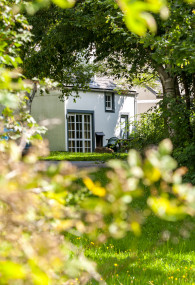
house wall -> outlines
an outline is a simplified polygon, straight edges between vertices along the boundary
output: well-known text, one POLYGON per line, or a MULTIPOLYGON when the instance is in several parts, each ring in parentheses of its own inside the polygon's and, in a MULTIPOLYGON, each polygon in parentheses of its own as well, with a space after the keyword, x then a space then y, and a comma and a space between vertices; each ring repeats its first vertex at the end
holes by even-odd
POLYGON ((44 136, 44 138, 48 139, 49 143, 50 150, 61 151, 65 151, 65 125, 64 106, 64 102, 61 102, 58 97, 59 93, 58 91, 54 91, 49 94, 44 94, 44 96, 40 96, 40 94, 36 95, 33 101, 32 106, 32 112, 31 110, 32 115, 38 123, 42 124, 41 122, 46 119, 45 123, 48 130, 44 136))
POLYGON ((160 100, 161 99, 157 99, 157 95, 155 91, 151 88, 147 87, 141 87, 137 86, 136 88, 137 94, 138 92, 137 101, 137 110, 138 120, 140 114, 146 112, 152 107, 156 106, 156 105, 160 100))
POLYGON ((124 96, 115 94, 115 112, 105 112, 105 96, 103 91, 80 92, 80 97, 76 99, 76 103, 74 102, 74 98, 70 97, 65 100, 65 102, 61 102, 58 97, 60 93, 57 91, 53 91, 48 94, 44 94, 42 97, 40 94, 36 95, 33 101, 32 106, 32 115, 39 124, 41 121, 46 120, 48 130, 45 136, 49 141, 50 150, 61 151, 68 151, 67 121, 67 110, 75 110, 75 114, 78 111, 93 111, 94 115, 94 132, 102 132, 106 135, 103 138, 103 145, 106 145, 108 139, 113 136, 120 137, 120 115, 128 115, 130 120, 133 121, 134 113, 134 96, 124 96), (60 124, 56 125, 52 123, 60 119, 60 124))
MULTIPOLYGON (((120 116, 123 114, 128 115, 130 120, 133 121, 134 111, 134 97, 128 96, 124 96, 115 94, 115 112, 105 112, 105 98, 104 92, 100 91, 92 91, 87 93, 81 92, 80 94, 80 98, 77 98, 75 103, 72 97, 65 100, 65 118, 68 110, 75 110, 83 111, 94 111, 94 132, 102 132, 106 135, 103 138, 103 145, 106 145, 108 139, 113 136, 120 137, 120 116)), ((68 150, 67 143, 68 143, 66 138, 66 150, 68 150)), ((65 125, 67 131, 67 122, 65 125)))

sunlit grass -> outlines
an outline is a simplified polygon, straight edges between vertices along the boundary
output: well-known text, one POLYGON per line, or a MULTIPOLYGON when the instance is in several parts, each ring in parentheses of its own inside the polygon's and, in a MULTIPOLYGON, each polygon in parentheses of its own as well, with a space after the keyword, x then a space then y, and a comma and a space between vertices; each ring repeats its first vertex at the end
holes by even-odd
POLYGON ((49 160, 58 160, 77 161, 106 161, 110 159, 117 158, 125 159, 127 157, 127 153, 86 153, 79 153, 65 152, 55 151, 51 151, 49 156, 40 159, 49 160))
MULTIPOLYGON (((138 239, 136 238, 130 233, 124 238, 120 240, 109 239, 109 241, 102 245, 96 244, 84 238, 76 238, 75 242, 78 244, 83 246, 85 250, 85 255, 95 261, 98 265, 98 270, 107 284, 113 285, 118 284, 128 285, 129 284, 154 284, 158 285, 173 284, 194 284, 195 276, 195 255, 194 248, 195 234, 191 232, 189 237, 185 239, 178 235, 178 230, 174 231, 171 223, 160 221, 160 226, 154 227, 154 221, 150 224, 150 218, 143 228, 142 236, 138 239), (171 235, 169 241, 162 241, 162 233, 166 227, 169 229, 171 235), (177 233, 177 240, 174 239, 177 233)), ((182 227, 186 224, 179 222, 174 224, 177 228, 182 227)), ((97 284, 94 280, 88 284, 97 284)), ((159 220, 153 217, 151 219, 156 220, 157 224, 159 220)))
MULTIPOLYGON (((150 215, 142 226, 142 234, 139 238, 135 237, 132 233, 128 233, 123 239, 117 240, 110 238, 107 242, 102 245, 83 237, 74 237, 73 239, 76 244, 84 248, 85 255, 96 262, 98 267, 99 272, 108 285, 129 285, 133 284, 142 285, 148 284, 153 285, 159 285, 176 284, 181 285, 186 284, 195 285, 195 234, 193 226, 195 220, 189 217, 182 221, 172 222, 168 222, 161 220, 154 215, 150 215)), ((92 175, 93 181, 100 181, 103 186, 108 182, 105 173, 106 169, 101 169, 92 175)), ((141 199, 131 204, 138 209, 142 209, 144 203, 141 199)), ((90 281, 89 285, 94 285, 98 283, 94 281, 90 281)))

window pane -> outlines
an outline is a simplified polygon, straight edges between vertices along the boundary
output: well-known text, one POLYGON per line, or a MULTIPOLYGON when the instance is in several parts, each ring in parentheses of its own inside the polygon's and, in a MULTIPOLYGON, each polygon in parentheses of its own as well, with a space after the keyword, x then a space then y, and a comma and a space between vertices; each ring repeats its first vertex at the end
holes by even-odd
POLYGON ((71 152, 75 152, 75 142, 73 141, 69 141, 69 151, 71 152))
POLYGON ((69 151, 74 152, 90 152, 92 143, 91 138, 91 114, 73 114, 68 117, 68 145, 69 151))
POLYGON ((105 100, 106 110, 112 110, 112 94, 106 94, 105 100))
POLYGON ((82 122, 82 115, 76 115, 76 122, 82 122))
POLYGON ((89 123, 90 121, 90 115, 84 115, 84 121, 85 123, 89 123))
POLYGON ((83 148, 83 142, 82 141, 78 141, 76 142, 77 148, 77 152, 82 152, 83 150, 82 146, 83 148))

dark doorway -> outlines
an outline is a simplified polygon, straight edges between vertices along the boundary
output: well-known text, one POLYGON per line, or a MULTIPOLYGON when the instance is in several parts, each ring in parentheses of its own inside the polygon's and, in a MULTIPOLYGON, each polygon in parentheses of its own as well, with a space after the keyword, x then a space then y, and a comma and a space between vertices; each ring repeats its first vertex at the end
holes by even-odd
POLYGON ((106 135, 102 132, 97 132, 95 133, 96 137, 96 147, 103 147, 103 136, 104 136, 106 135))

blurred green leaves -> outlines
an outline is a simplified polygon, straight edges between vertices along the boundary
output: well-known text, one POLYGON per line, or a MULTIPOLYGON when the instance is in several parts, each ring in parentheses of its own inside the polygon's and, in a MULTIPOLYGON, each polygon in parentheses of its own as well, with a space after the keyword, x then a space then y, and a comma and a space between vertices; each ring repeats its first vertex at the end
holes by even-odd
POLYGON ((21 68, 22 61, 19 54, 20 52, 20 47, 25 43, 29 42, 31 39, 30 27, 25 17, 21 14, 14 14, 12 8, 10 1, 2 0, 0 4, 0 22, 1 20, 0 35, 1 40, 0 43, 0 103, 4 106, 14 108, 18 107, 19 103, 19 94, 28 90, 23 80, 22 72, 21 68))
POLYGON ((165 195, 160 196, 162 197, 150 197, 148 200, 148 204, 156 215, 163 219, 170 221, 176 221, 185 217, 186 213, 186 208, 182 205, 180 205, 179 201, 176 199, 171 199, 171 200, 165 195))
MULTIPOLYGON (((100 283, 100 277, 96 270, 95 265, 85 258, 81 250, 75 247, 67 238, 68 233, 79 235, 84 234, 100 242, 104 242, 110 236, 120 238, 124 236, 127 231, 132 231, 138 237, 141 233, 141 225, 144 220, 144 210, 149 207, 157 216, 167 220, 176 220, 188 215, 195 215, 195 189, 191 184, 182 184, 182 176, 184 172, 180 169, 175 170, 177 165, 171 156, 172 145, 170 141, 166 140, 161 143, 158 149, 147 150, 144 160, 135 150, 130 151, 127 162, 116 160, 109 163, 110 168, 107 174, 109 181, 105 187, 89 178, 87 171, 78 171, 69 164, 53 165, 49 167, 44 163, 38 161, 39 156, 48 153, 42 141, 34 141, 32 148, 26 156, 22 156, 22 147, 31 136, 39 137, 43 130, 36 123, 25 109, 25 101, 26 83, 21 73, 20 47, 31 39, 30 27, 24 16, 20 14, 17 5, 22 3, 27 12, 32 14, 42 7, 46 7, 52 1, 42 0, 29 2, 11 1, 14 6, 10 6, 10 1, 2 0, 0 4, 0 18, 1 22, 0 33, 0 103, 6 106, 1 119, 1 130, 5 127, 13 128, 14 136, 22 135, 19 142, 0 140, 0 274, 2 284, 68 284, 75 283, 86 284, 92 277, 100 283), (140 197, 144 197, 143 213, 132 206, 133 202, 140 197), (70 197, 79 195, 74 204, 69 203, 70 197), (81 200, 79 194, 85 186, 86 188, 81 200), (18 107, 17 113, 10 109, 18 107)), ((120 5, 125 14, 127 25, 135 34, 145 35, 147 26, 153 33, 156 29, 154 20, 150 13, 166 12, 165 1, 132 1, 120 0, 120 5)), ((53 0, 54 3, 64 8, 71 8, 74 1, 62 0, 53 0)))
POLYGON ((149 149, 143 159, 134 149, 129 152, 127 161, 114 160, 109 162, 110 167, 107 173, 108 183, 104 186, 88 177, 93 175, 84 170, 79 170, 67 163, 55 164, 48 167, 45 162, 38 162, 38 157, 45 152, 44 142, 33 143, 33 148, 23 160, 20 147, 12 141, 5 143, 0 140, 0 224, 1 228, 0 241, 0 271, 1 277, 5 284, 10 284, 14 280, 20 280, 20 284, 46 284, 50 283, 75 281, 77 277, 81 284, 86 284, 92 277, 100 282, 100 277, 96 271, 94 264, 85 258, 81 250, 74 247, 67 239, 67 232, 80 237, 83 233, 97 242, 103 242, 110 237, 121 238, 130 230, 138 237, 141 233, 141 226, 146 218, 145 213, 153 213, 159 217, 169 221, 175 221, 188 215, 195 216, 195 189, 191 184, 182 184, 182 176, 185 172, 181 169, 176 169, 176 163, 170 155, 172 146, 170 141, 166 140, 160 143, 159 149, 149 149), (73 203, 69 200, 69 195, 77 195, 85 186, 90 190, 83 192, 84 196, 79 198, 73 203), (142 197, 142 212, 132 205, 142 197))
POLYGON ((73 7, 73 6, 75 2, 75 0, 52 0, 53 2, 54 3, 60 7, 63 8, 69 8, 73 7))
POLYGON ((148 28, 151 32, 156 32, 157 29, 156 22, 152 14, 153 13, 160 13, 160 14, 163 19, 167 19, 169 12, 165 0, 156 0, 140 1, 118 0, 118 3, 125 16, 125 21, 127 26, 129 30, 136 34, 140 36, 144 36, 146 33, 148 28))
POLYGON ((26 10, 28 14, 32 15, 36 13, 39 10, 43 8, 49 7, 50 4, 53 3, 60 7, 64 9, 73 7, 75 3, 75 0, 34 0, 32 1, 19 1, 14 7, 14 11, 17 12, 18 12, 19 9, 26 10))
POLYGON ((9 260, 3 260, 5 261, 0 261, 0 269, 1 277, 3 280, 7 280, 11 282, 12 278, 13 280, 20 279, 24 279, 26 275, 26 273, 24 268, 25 267, 17 263, 13 262, 9 260))
MULTIPOLYGON (((172 145, 170 140, 166 139, 160 143, 159 148, 146 150, 144 159, 134 150, 129 151, 127 162, 116 160, 111 160, 108 164, 111 169, 107 174, 109 182, 105 187, 105 194, 102 198, 97 191, 92 193, 100 198, 89 197, 80 204, 86 211, 90 210, 91 219, 96 220, 96 227, 101 229, 101 233, 104 233, 104 237, 109 236, 117 238, 124 236, 126 232, 130 230, 139 235, 141 231, 141 225, 144 220, 144 211, 152 210, 154 214, 163 219, 170 221, 175 221, 183 218, 187 215, 194 215, 195 197, 195 189, 191 184, 182 184, 182 176, 185 172, 181 169, 177 169, 177 162, 171 157, 172 145), (134 201, 139 200, 140 196, 145 203, 142 206, 142 212, 136 211, 132 205, 134 201)), ((90 233, 91 237, 101 240, 102 236, 98 234, 97 229, 91 228, 90 233)), ((89 190, 88 185, 85 183, 89 190)))
POLYGON ((67 194, 75 191, 79 191, 80 186, 77 181, 79 178, 80 174, 76 173, 76 169, 68 164, 54 165, 53 170, 44 163, 34 163, 43 152, 45 147, 43 142, 34 142, 31 150, 23 160, 20 147, 15 142, 11 141, 5 142, 0 140, 0 157, 1 161, 0 170, 0 225, 1 229, 0 236, 0 272, 2 284, 11 284, 18 282, 21 284, 62 284, 71 279, 75 282, 77 277, 79 284, 86 284, 89 279, 93 277, 100 282, 100 277, 96 271, 94 264, 87 260, 82 253, 81 249, 75 248, 62 233, 68 232, 74 230, 77 232, 87 232, 87 227, 82 220, 82 212, 76 207, 72 207, 66 203, 67 194))
MULTIPOLYGON (((165 20, 169 17, 169 13, 168 4, 166 0, 136 0, 138 1, 130 0, 117 0, 117 2, 124 14, 125 22, 129 30, 134 33, 140 36, 142 36, 146 35, 147 30, 148 30, 154 34, 157 30, 157 25, 154 16, 154 14, 160 14, 160 17, 164 20, 165 20)), ((184 0, 190 4, 193 4, 195 1, 193 0, 184 0)))

